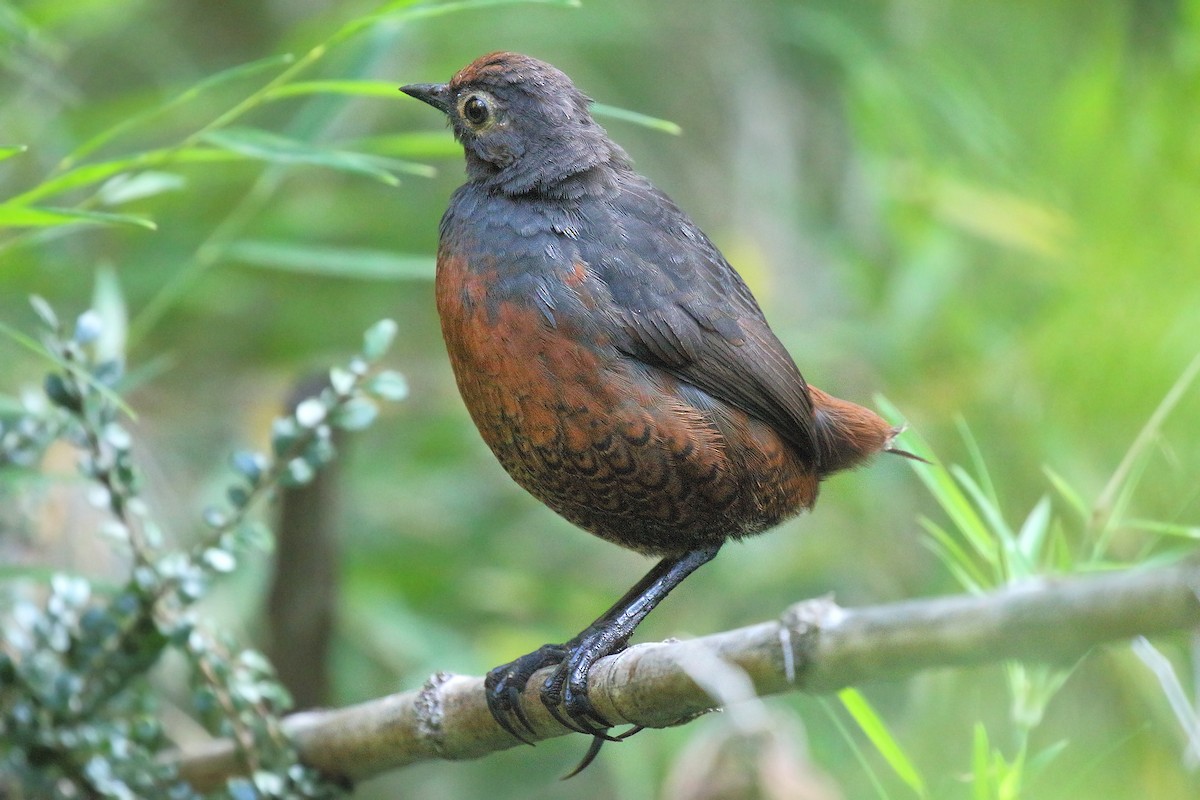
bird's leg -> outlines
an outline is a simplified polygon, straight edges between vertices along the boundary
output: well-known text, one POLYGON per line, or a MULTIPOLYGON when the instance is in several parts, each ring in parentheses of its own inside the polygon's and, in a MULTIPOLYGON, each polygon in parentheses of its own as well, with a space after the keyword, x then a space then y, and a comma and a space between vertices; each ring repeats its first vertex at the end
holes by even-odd
POLYGON ((560 705, 567 718, 586 733, 600 734, 611 725, 598 714, 588 698, 587 678, 592 666, 602 658, 623 650, 637 627, 652 610, 676 587, 695 570, 715 557, 718 546, 690 551, 682 555, 664 558, 619 600, 586 629, 565 645, 565 655, 559 666, 543 685, 541 696, 542 702, 558 717, 557 709, 560 705))
MULTIPOLYGON (((554 664, 559 666, 542 687, 541 699, 552 715, 567 727, 595 736, 602 741, 609 738, 605 732, 612 725, 596 711, 588 698, 587 677, 597 660, 624 649, 639 623, 677 586, 696 569, 714 558, 720 545, 662 559, 618 601, 577 636, 563 645, 546 645, 533 652, 490 671, 485 682, 488 707, 499 725, 522 741, 531 742, 517 727, 517 723, 532 734, 533 729, 520 705, 520 696, 530 677, 539 669, 554 664)), ((595 744, 579 770, 593 759, 598 748, 595 744)))

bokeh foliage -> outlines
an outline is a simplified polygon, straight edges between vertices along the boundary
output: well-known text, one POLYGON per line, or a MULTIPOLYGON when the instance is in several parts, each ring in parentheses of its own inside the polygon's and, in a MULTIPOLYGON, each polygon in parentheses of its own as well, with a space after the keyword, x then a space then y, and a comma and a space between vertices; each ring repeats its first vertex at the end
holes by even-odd
MULTIPOLYGON (((218 492, 226 452, 260 439, 296 375, 336 359, 373 319, 395 317, 401 328, 391 357, 413 384, 412 398, 353 446, 343 481, 344 552, 332 702, 349 702, 416 685, 434 668, 478 673, 536 645, 570 636, 645 570, 645 561, 576 532, 512 486, 479 441, 457 399, 438 333, 430 285, 437 220, 461 174, 458 151, 435 113, 388 87, 444 78, 483 51, 516 48, 559 64, 597 101, 678 122, 682 136, 606 116, 605 124, 648 175, 696 218, 755 287, 774 326, 812 382, 856 400, 882 392, 945 462, 970 465, 925 487, 902 463, 885 462, 829 483, 815 513, 722 554, 646 622, 641 637, 708 632, 757 620, 798 598, 834 590, 842 603, 879 602, 1018 577, 987 560, 988 542, 1036 542, 1035 571, 1065 572, 1144 562, 1186 551, 1200 524, 1200 391, 1186 388, 1163 423, 1152 427, 1118 482, 1112 480, 1151 415, 1200 350, 1200 5, 1196 0, 1000 2, 636 2, 308 4, 34 0, 0 5, 0 203, 95 163, 139 178, 77 187, 36 198, 36 206, 126 216, 68 229, 45 217, 7 218, 43 226, 0 229, 0 321, 31 331, 30 293, 77 311, 104 297, 128 309, 132 402, 147 491, 180 528, 218 492), (966 506, 982 525, 954 518, 966 506)), ((697 796, 689 779, 710 762, 782 787, 800 779, 850 797, 1193 797, 1198 788, 1177 714, 1143 659, 1117 647, 1087 658, 1064 680, 1002 667, 922 676, 903 685, 867 687, 837 703, 801 698, 771 701, 771 731, 741 734, 717 717, 608 748, 597 765, 567 785, 554 782, 584 745, 570 738, 468 764, 421 766, 363 787, 363 795, 424 797, 697 796)), ((24 580, 45 569, 91 574, 97 566, 64 530, 84 524, 64 460, 49 463, 50 480, 0 474, 5 578, 24 580)), ((209 605, 214 618, 249 638, 270 566, 260 560, 227 581, 209 605)), ((5 393, 40 383, 47 365, 0 337, 5 393)), ((1160 642, 1172 673, 1191 674, 1186 642, 1160 642)))

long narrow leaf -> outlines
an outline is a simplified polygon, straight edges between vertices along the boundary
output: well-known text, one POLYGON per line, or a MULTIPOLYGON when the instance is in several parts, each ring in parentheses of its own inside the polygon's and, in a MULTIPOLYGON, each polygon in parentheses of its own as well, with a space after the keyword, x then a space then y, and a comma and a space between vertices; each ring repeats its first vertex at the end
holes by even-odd
POLYGON ((24 145, 18 145, 14 146, 0 146, 0 161, 2 161, 25 152, 28 150, 28 146, 24 145))
POLYGON ((366 152, 406 158, 462 158, 462 146, 455 140, 448 129, 441 131, 421 131, 366 138, 354 142, 355 148, 366 152))
POLYGON ((89 211, 73 209, 16 205, 6 203, 0 205, 0 227, 51 227, 72 224, 113 225, 130 225, 155 230, 157 226, 151 219, 136 215, 89 211))
POLYGON ((278 86, 266 92, 265 99, 271 100, 316 94, 331 94, 353 96, 382 97, 396 100, 399 96, 398 82, 367 80, 321 80, 317 81, 302 81, 278 86))
POLYGON ((1017 535, 1017 546, 1028 565, 1032 566, 1045 562, 1043 555, 1051 520, 1051 504, 1048 496, 1043 496, 1030 512, 1017 535))
POLYGON ((323 167, 368 176, 392 186, 398 185, 399 181, 392 173, 382 168, 367 155, 323 148, 258 129, 244 128, 227 128, 208 132, 203 137, 204 141, 217 147, 248 157, 279 164, 302 164, 323 167))
POLYGON ((1200 354, 1196 354, 1167 392, 1138 434, 1096 501, 1093 519, 1100 521, 1099 529, 1103 531, 1108 518, 1115 515, 1114 511, 1121 488, 1128 483, 1130 473, 1150 446, 1165 420, 1184 396, 1189 387, 1200 375, 1200 354))
POLYGON ((121 173, 104 184, 101 188, 99 198, 104 205, 112 206, 150 197, 167 192, 182 189, 185 184, 184 178, 178 174, 151 170, 132 173, 121 173))
POLYGON ((49 352, 35 340, 21 332, 0 321, 0 333, 35 354, 43 360, 47 361, 64 370, 74 370, 79 377, 104 396, 131 419, 136 421, 137 415, 129 405, 115 392, 109 387, 97 381, 89 374, 79 371, 77 367, 66 362, 49 352))
POLYGON ((969 455, 971 462, 973 474, 977 476, 977 480, 979 485, 994 506, 999 506, 999 501, 997 493, 981 449, 970 428, 963 417, 957 415, 955 423, 969 455))
MULTIPOLYGON (((949 471, 939 466, 931 466, 910 460, 911 467, 930 493, 953 522, 955 528, 979 555, 989 564, 997 566, 999 557, 995 539, 988 533, 988 528, 949 471)), ((918 432, 911 430, 905 436, 915 445, 908 448, 917 455, 932 461, 932 449, 918 432)), ((887 418, 895 423, 903 417, 895 406, 882 396, 876 396, 876 402, 887 418)))
POLYGON ((347 248, 262 240, 243 240, 231 244, 228 250, 228 258, 254 266, 305 274, 365 280, 431 280, 434 276, 434 262, 429 256, 398 254, 386 251, 357 248, 347 248))
POLYGON ((863 749, 859 744, 859 739, 852 732, 843 721, 840 714, 836 712, 829 701, 821 696, 818 701, 850 750, 875 790, 876 794, 883 800, 890 800, 890 796, 863 749))
POLYGON ((231 67, 209 76, 178 93, 162 104, 132 116, 92 137, 79 146, 63 160, 62 167, 70 166, 119 136, 144 124, 218 86, 274 67, 286 65, 295 59, 293 55, 282 54, 231 67))
POLYGON ((987 524, 993 538, 1000 546, 999 552, 1003 554, 1007 563, 1001 562, 997 563, 1010 577, 1014 574, 1027 574, 1029 570, 1016 546, 1015 537, 1000 511, 970 474, 956 465, 951 468, 955 478, 979 510, 987 524), (1023 562, 1014 565, 1013 561, 1023 562))
POLYGON ((673 135, 681 135, 683 131, 681 126, 674 122, 614 106, 598 103, 594 103, 591 110, 598 116, 625 121, 644 127, 673 135))
POLYGON ((351 20, 340 29, 325 43, 329 47, 356 34, 360 31, 385 21, 396 23, 408 22, 476 9, 512 5, 529 5, 538 4, 577 8, 581 6, 581 0, 461 0, 457 2, 425 3, 415 3, 410 0, 398 0, 385 6, 376 13, 351 20))
POLYGON ((1067 481, 1050 467, 1045 466, 1041 469, 1051 484, 1062 498, 1075 513, 1080 523, 1087 522, 1090 512, 1089 508, 1082 498, 1067 481))
POLYGON ((991 787, 991 748, 986 729, 981 722, 977 722, 974 729, 972 753, 972 783, 974 800, 993 800, 995 794, 991 787))
POLYGON ((880 718, 862 694, 853 689, 845 689, 837 693, 839 699, 863 732, 899 778, 912 789, 915 795, 922 798, 927 797, 927 791, 922 777, 880 718))
POLYGON ((30 190, 10 199, 8 203, 14 205, 27 205, 44 198, 96 184, 123 173, 134 172, 168 163, 183 163, 225 161, 246 157, 229 151, 210 148, 165 148, 141 153, 135 155, 77 167, 44 182, 30 190))
POLYGON ((1138 519, 1124 519, 1119 522, 1122 527, 1170 536, 1192 539, 1200 539, 1200 525, 1193 525, 1138 519))
POLYGON ((981 594, 988 588, 994 587, 996 582, 995 578, 990 579, 984 575, 975 562, 951 534, 931 520, 922 517, 920 524, 927 532, 928 538, 922 540, 925 545, 935 553, 959 583, 966 589, 975 594, 981 594))

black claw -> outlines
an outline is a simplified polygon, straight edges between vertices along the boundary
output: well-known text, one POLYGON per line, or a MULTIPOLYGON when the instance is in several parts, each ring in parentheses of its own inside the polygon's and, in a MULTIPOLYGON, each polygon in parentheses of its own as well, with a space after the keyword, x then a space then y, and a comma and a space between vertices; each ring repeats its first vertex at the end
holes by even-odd
POLYGON ((531 733, 536 733, 536 732, 525 713, 520 703, 518 696, 511 708, 512 715, 523 725, 525 729, 531 733))
POLYGON ((567 717, 564 713, 560 711, 558 705, 550 703, 543 696, 542 701, 548 712, 558 723, 564 727, 579 733, 588 734, 592 732, 579 724, 567 717))
POLYGON ((633 725, 629 730, 615 737, 615 741, 623 741, 644 730, 645 730, 645 727, 640 725, 633 725))
POLYGON ((488 687, 486 698, 490 713, 499 726, 515 738, 522 742, 531 745, 535 744, 515 726, 511 720, 515 718, 523 724, 531 733, 533 731, 518 703, 514 706, 509 693, 502 690, 498 692, 493 691, 492 687, 488 687))
POLYGON ((611 737, 599 736, 594 736, 587 751, 577 766, 569 772, 562 776, 561 780, 567 780, 579 774, 591 764, 595 759, 606 741, 612 740, 611 737))
POLYGON ((521 702, 522 691, 533 673, 544 666, 561 661, 562 647, 555 645, 547 645, 536 651, 490 671, 485 679, 485 696, 489 711, 499 726, 519 741, 532 745, 533 741, 520 728, 532 735, 537 733, 523 709, 521 702))

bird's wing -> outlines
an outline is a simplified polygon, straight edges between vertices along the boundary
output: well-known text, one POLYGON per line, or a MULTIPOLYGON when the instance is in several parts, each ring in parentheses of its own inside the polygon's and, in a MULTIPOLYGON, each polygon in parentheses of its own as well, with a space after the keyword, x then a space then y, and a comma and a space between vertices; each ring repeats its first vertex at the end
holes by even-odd
POLYGON ((746 284, 699 228, 662 193, 641 182, 625 188, 617 200, 606 203, 604 230, 581 249, 581 255, 611 292, 618 328, 617 346, 635 359, 666 372, 716 398, 771 425, 806 458, 819 461, 812 402, 805 381, 785 348, 774 335, 746 284))

